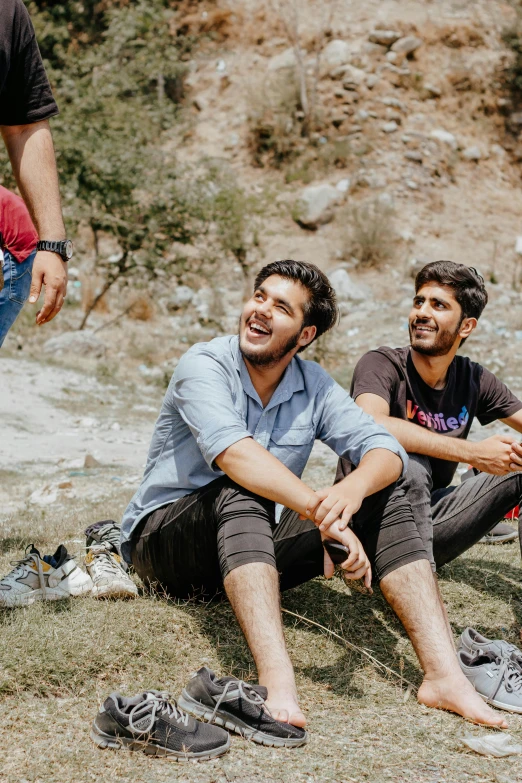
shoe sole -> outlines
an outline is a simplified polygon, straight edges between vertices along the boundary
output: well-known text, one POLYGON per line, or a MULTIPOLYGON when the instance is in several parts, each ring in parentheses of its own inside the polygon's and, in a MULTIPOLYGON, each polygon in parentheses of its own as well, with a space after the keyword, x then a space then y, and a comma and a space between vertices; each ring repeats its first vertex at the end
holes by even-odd
POLYGON ((125 748, 131 751, 142 751, 147 755, 167 758, 171 760, 182 761, 191 761, 195 760, 200 761, 209 760, 221 756, 230 749, 230 737, 227 738, 227 744, 210 750, 191 753, 176 751, 160 746, 128 738, 109 735, 103 732, 93 723, 90 734, 91 739, 98 748, 117 750, 125 748))
POLYGON ((59 591, 51 589, 46 589, 45 597, 40 589, 25 593, 16 598, 10 603, 0 601, 0 608, 8 609, 32 605, 38 601, 48 601, 63 600, 69 598, 76 598, 92 594, 92 583, 86 583, 84 586, 75 588, 74 592, 68 591, 59 591))
POLYGON ((484 701, 490 705, 509 712, 513 713, 522 714, 522 707, 517 708, 516 706, 503 704, 503 703, 496 700, 491 700, 487 697, 479 693, 479 694, 484 701))
POLYGON ((497 536, 493 537, 485 536, 479 540, 479 543, 491 545, 501 544, 513 541, 518 539, 518 532, 513 530, 513 533, 502 535, 504 536, 497 536))
POLYGON ((308 741, 308 736, 306 731, 303 738, 285 738, 275 737, 254 729, 240 719, 218 710, 214 716, 212 710, 194 699, 184 690, 181 696, 178 700, 179 707, 193 716, 198 719, 221 726, 229 731, 233 731, 245 738, 262 745, 270 747, 285 747, 290 748, 305 745, 308 741))
POLYGON ((123 586, 121 587, 116 587, 96 588, 96 585, 92 591, 92 596, 97 599, 134 599, 138 597, 138 591, 136 590, 135 592, 130 589, 123 586))

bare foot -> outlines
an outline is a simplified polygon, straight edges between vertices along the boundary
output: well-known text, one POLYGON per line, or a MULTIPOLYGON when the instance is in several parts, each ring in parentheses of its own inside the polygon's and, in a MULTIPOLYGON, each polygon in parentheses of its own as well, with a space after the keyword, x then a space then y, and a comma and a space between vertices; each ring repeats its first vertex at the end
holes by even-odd
POLYGON ((508 725, 503 716, 489 707, 463 675, 455 674, 442 678, 429 680, 425 678, 418 692, 418 701, 430 707, 448 710, 457 713, 466 719, 475 723, 500 728, 507 728, 508 725))
POLYGON ((273 698, 269 697, 266 703, 268 709, 273 718, 282 722, 291 724, 298 727, 304 727, 306 723, 306 718, 299 706, 295 697, 291 695, 278 694, 273 698))

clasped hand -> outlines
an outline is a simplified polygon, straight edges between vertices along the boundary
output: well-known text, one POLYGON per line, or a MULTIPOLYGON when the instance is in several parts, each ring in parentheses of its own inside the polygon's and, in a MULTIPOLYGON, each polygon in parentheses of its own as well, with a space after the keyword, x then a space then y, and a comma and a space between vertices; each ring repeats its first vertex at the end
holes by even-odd
MULTIPOLYGON (((357 489, 347 478, 332 487, 316 491, 310 497, 307 504, 306 514, 301 517, 310 518, 318 527, 321 533, 322 540, 329 538, 336 540, 347 547, 349 553, 347 559, 340 565, 345 573, 345 578, 355 580, 364 578, 364 583, 367 588, 371 588, 372 573, 370 563, 361 543, 355 534, 348 526, 353 515, 359 510, 364 498, 357 489)), ((335 566, 325 549, 324 554, 324 573, 326 578, 330 578, 334 574, 335 566)))

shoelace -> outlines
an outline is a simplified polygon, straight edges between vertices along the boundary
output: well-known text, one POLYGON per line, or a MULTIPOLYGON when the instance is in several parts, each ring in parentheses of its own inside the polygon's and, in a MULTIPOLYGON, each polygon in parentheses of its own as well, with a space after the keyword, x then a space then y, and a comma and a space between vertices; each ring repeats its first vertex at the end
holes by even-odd
POLYGON ((221 704, 231 689, 237 689, 239 692, 239 696, 252 705, 260 707, 271 715, 271 714, 266 705, 265 700, 261 695, 251 688, 248 684, 243 681, 237 680, 229 680, 226 684, 222 693, 218 699, 209 722, 212 722, 221 704), (249 689, 252 696, 247 695, 245 688, 249 689))
POLYGON ((522 691, 522 672, 516 664, 509 659, 505 659, 497 658, 495 662, 499 668, 497 671, 497 680, 494 692, 490 697, 491 699, 495 698, 502 684, 504 684, 506 691, 510 693, 522 691))
POLYGON ((5 576, 1 581, 3 582, 9 578, 16 579, 18 575, 23 575, 25 571, 29 570, 32 572, 30 565, 31 561, 36 564, 39 581, 43 596, 45 599, 47 587, 46 587, 44 574, 41 559, 36 553, 33 553, 20 560, 16 561, 10 561, 11 565, 15 566, 10 573, 5 576))
POLYGON ((92 552, 94 557, 103 561, 102 564, 104 570, 110 572, 114 575, 121 576, 122 570, 114 557, 114 553, 106 548, 103 544, 97 544, 99 543, 91 545, 88 549, 92 552))
POLYGON ((102 526, 98 529, 97 534, 98 538, 101 539, 99 543, 106 541, 116 547, 117 551, 119 551, 120 541, 120 528, 111 523, 102 526))
POLYGON ((149 691, 147 695, 146 699, 133 707, 129 713, 129 729, 134 732, 142 734, 149 734, 152 732, 157 713, 165 714, 170 718, 174 718, 177 722, 187 726, 189 718, 188 714, 181 710, 175 702, 169 701, 171 695, 167 692, 157 691, 149 691), (134 723, 147 716, 149 717, 149 723, 145 728, 136 726, 134 723))

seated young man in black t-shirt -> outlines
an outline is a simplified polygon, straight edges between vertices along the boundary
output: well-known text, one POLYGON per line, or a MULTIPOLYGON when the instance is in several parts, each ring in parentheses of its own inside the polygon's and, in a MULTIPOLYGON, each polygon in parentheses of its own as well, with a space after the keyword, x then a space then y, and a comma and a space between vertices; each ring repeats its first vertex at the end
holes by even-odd
MULTIPOLYGON (((519 503, 522 493, 522 448, 519 435, 495 435, 479 442, 466 441, 474 416, 483 425, 499 419, 518 432, 522 432, 522 402, 487 369, 465 357, 456 355, 459 348, 475 328, 488 299, 483 279, 473 268, 447 261, 438 261, 425 266, 416 277, 413 305, 409 318, 410 346, 396 349, 384 347, 366 353, 357 364, 352 381, 351 395, 360 406, 393 434, 410 455, 409 470, 403 486, 412 506, 417 526, 434 569, 455 558, 481 539, 509 510, 519 503), (470 464, 480 472, 458 486, 449 486, 459 462, 470 464)), ((342 460, 338 469, 338 478, 350 471, 350 465, 342 460)))

